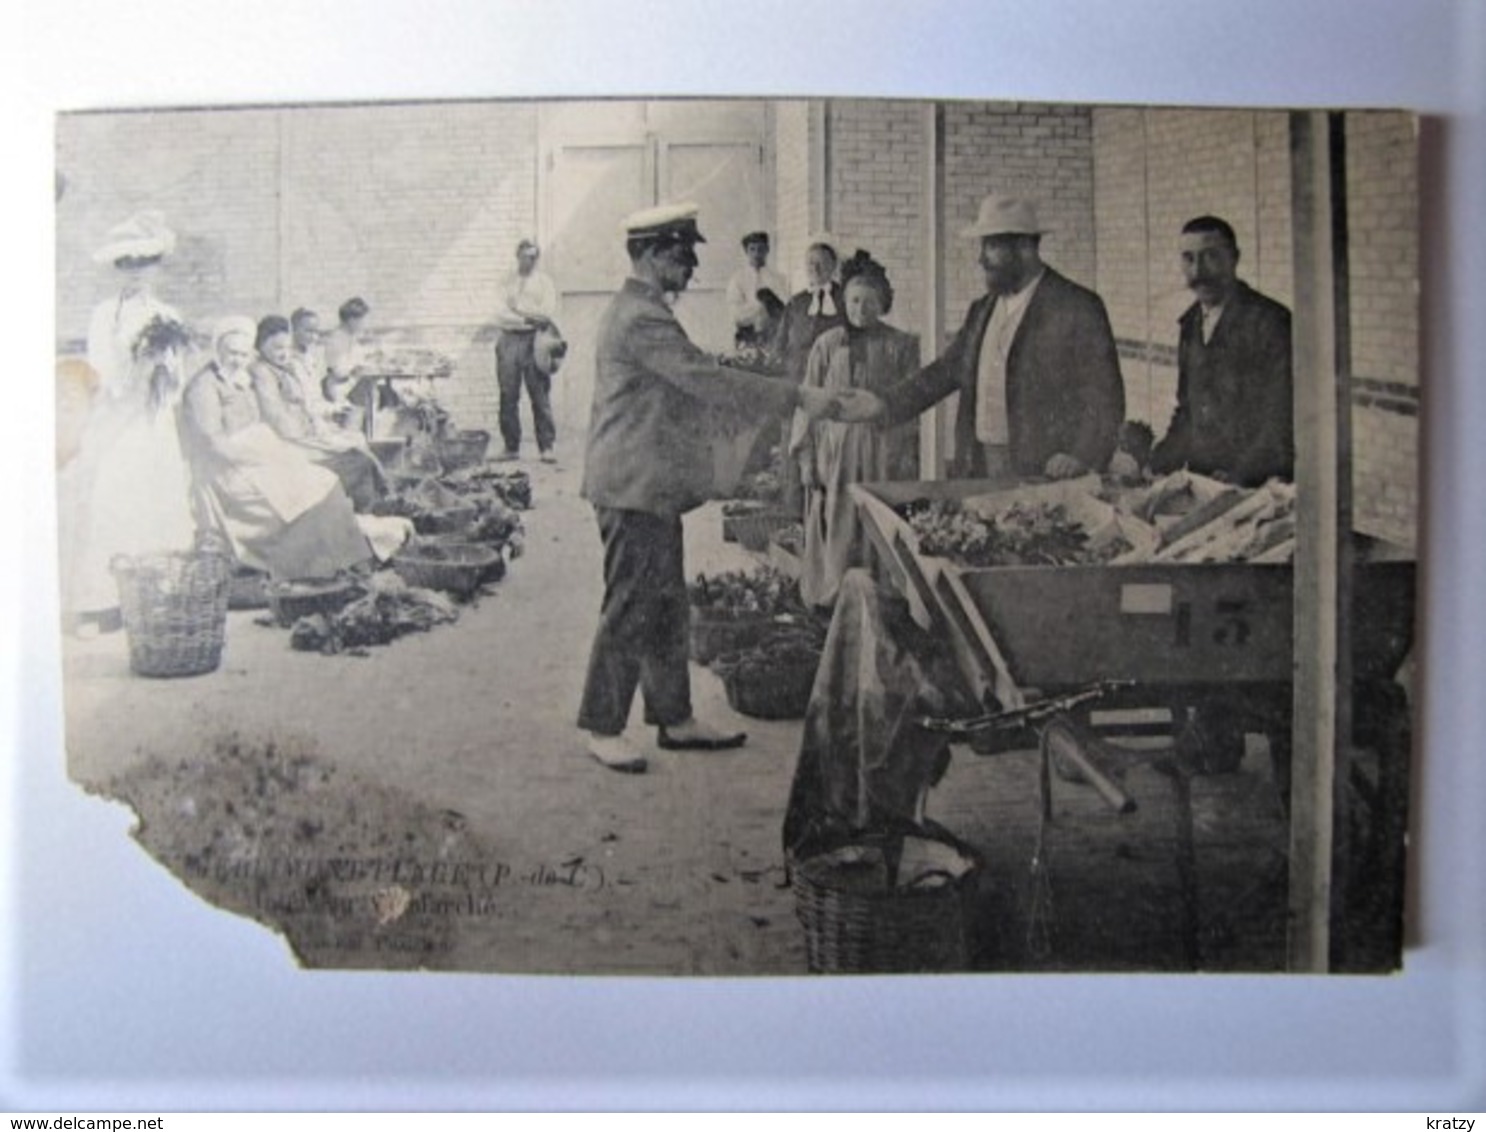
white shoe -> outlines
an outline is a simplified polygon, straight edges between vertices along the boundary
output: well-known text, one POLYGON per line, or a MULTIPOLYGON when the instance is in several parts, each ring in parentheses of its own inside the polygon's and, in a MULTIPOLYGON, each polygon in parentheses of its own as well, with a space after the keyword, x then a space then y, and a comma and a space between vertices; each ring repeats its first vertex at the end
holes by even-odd
POLYGON ((623 734, 610 736, 588 733, 586 743, 586 750, 596 761, 615 771, 634 774, 643 773, 647 768, 647 759, 623 734))

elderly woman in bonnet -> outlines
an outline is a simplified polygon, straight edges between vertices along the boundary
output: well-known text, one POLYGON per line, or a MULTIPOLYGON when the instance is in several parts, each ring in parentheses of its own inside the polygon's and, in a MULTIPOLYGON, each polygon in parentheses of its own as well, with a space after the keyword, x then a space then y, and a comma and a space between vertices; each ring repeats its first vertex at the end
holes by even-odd
POLYGON ((215 333, 215 358, 193 377, 185 391, 181 434, 193 477, 193 501, 199 525, 225 535, 241 565, 262 569, 281 579, 329 577, 373 558, 372 548, 359 526, 350 501, 334 473, 314 463, 305 449, 284 440, 263 418, 250 370, 257 327, 249 318, 227 319, 215 333))
MULTIPOLYGON (((833 604, 845 570, 866 563, 865 536, 848 490, 855 482, 914 479, 918 462, 916 421, 891 429, 795 416, 789 448, 798 465, 805 492, 805 544, 801 591, 806 601, 819 607, 833 604)), ((919 339, 884 322, 895 297, 884 266, 860 249, 841 269, 846 324, 825 331, 811 347, 803 383, 833 392, 849 389, 881 390, 919 369, 919 339)))
POLYGON ((291 321, 275 314, 260 320, 255 333, 256 358, 248 369, 262 419, 284 440, 303 449, 309 459, 335 473, 357 510, 364 510, 387 493, 385 474, 360 433, 338 426, 318 415, 310 406, 310 398, 320 399, 319 389, 306 390, 295 362, 291 321))

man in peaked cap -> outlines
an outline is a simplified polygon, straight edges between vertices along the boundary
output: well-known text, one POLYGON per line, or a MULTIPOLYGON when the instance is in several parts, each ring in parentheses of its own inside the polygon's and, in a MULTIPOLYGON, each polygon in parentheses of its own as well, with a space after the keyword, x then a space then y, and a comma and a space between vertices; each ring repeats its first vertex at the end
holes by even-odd
POLYGON ((906 421, 955 392, 960 392, 952 474, 959 479, 1003 475, 1067 478, 1103 469, 1113 453, 1124 414, 1124 388, 1111 324, 1101 298, 1047 266, 1040 257, 1041 224, 1033 201, 991 194, 983 200, 975 223, 961 234, 978 240, 988 293, 971 305, 961 329, 941 356, 918 373, 877 396, 861 391, 841 395, 842 419, 896 424, 906 421))
POLYGON ((708 413, 760 418, 799 407, 812 416, 826 415, 836 405, 831 395, 717 363, 690 341, 664 298, 685 290, 698 263, 694 246, 703 241, 693 203, 645 209, 623 222, 631 273, 601 318, 596 343, 596 373, 582 492, 594 507, 604 548, 604 595, 578 718, 590 756, 611 769, 636 773, 646 768, 645 754, 624 735, 636 687, 643 693, 646 722, 658 726, 661 748, 717 750, 741 746, 746 736, 722 731, 693 717, 688 670, 689 609, 682 543, 682 516, 712 495, 712 454, 705 424, 708 413))

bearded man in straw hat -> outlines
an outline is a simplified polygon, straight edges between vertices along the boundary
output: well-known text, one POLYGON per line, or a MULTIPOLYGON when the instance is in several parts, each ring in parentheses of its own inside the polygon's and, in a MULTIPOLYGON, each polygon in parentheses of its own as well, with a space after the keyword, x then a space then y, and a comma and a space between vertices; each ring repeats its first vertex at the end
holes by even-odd
POLYGON ((1041 261, 1040 240, 1047 229, 1039 220, 1034 202, 992 194, 983 200, 975 223, 961 234, 978 240, 988 293, 971 305, 961 328, 945 352, 925 369, 876 395, 860 391, 842 394, 841 419, 892 425, 907 421, 956 391, 960 394, 952 475, 958 479, 1008 475, 1068 478, 1104 468, 1114 452, 1126 405, 1115 340, 1104 304, 1094 292, 1067 279, 1041 261))

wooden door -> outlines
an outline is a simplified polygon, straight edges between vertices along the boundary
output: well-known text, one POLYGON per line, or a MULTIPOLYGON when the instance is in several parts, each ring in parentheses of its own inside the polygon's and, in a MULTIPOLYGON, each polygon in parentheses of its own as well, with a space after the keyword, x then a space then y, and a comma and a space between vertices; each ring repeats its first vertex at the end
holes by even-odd
POLYGON ((664 201, 694 200, 700 207, 700 226, 708 242, 699 246, 699 268, 676 313, 698 346, 718 353, 731 348, 732 334, 723 299, 727 281, 743 260, 739 240, 746 231, 767 227, 772 210, 766 173, 765 103, 739 101, 561 103, 545 106, 539 118, 540 234, 546 267, 560 289, 560 323, 571 348, 553 390, 559 429, 569 435, 585 430, 591 404, 594 370, 593 344, 599 318, 629 271, 620 221, 629 213, 664 201))

